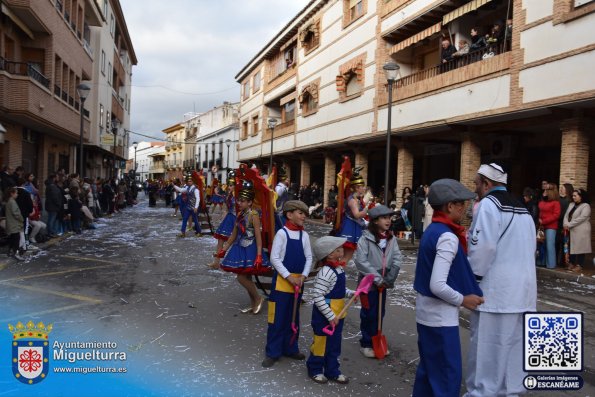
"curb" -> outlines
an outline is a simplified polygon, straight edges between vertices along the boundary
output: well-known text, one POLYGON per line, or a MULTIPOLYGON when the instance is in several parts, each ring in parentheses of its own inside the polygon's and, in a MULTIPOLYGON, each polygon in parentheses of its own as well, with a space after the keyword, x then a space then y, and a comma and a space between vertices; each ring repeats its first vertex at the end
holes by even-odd
POLYGON ((595 278, 582 274, 570 273, 563 271, 551 269, 536 267, 537 272, 538 276, 557 279, 562 279, 586 285, 595 285, 595 278))

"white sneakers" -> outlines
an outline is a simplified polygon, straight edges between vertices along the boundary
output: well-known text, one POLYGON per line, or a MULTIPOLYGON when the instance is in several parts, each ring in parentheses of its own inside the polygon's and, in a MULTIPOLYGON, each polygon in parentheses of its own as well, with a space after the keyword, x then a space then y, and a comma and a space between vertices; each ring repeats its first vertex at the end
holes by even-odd
MULTIPOLYGON (((360 351, 362 354, 363 355, 368 358, 376 358, 373 348, 366 348, 362 347, 361 346, 360 351)), ((387 349, 385 356, 388 356, 392 353, 387 349)))

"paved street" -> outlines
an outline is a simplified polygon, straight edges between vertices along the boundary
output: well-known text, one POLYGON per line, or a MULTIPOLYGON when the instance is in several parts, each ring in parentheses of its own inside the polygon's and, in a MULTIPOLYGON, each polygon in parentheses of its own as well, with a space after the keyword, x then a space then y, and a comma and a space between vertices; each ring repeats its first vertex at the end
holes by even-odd
MULTIPOLYGON (((148 208, 145 200, 139 205, 113 217, 101 219, 98 229, 71 236, 41 251, 22 263, 0 262, 0 346, 6 347, 11 337, 6 324, 32 319, 55 325, 49 341, 72 342, 77 341, 116 342, 118 351, 126 351, 127 361, 108 364, 128 369, 124 374, 51 374, 40 385, 26 386, 14 380, 10 367, 10 350, 0 347, 0 396, 48 396, 167 395, 184 396, 207 395, 237 396, 241 395, 368 396, 410 396, 418 357, 415 331, 413 277, 415 250, 403 250, 406 258, 395 289, 391 291, 384 330, 392 355, 381 361, 363 358, 358 351, 359 318, 357 305, 350 309, 345 325, 342 358, 342 371, 352 379, 346 387, 335 384, 317 385, 308 379, 304 363, 284 359, 268 370, 261 367, 266 335, 266 309, 260 315, 244 314, 237 310, 248 305, 247 295, 232 275, 207 268, 216 242, 212 237, 177 239, 179 220, 159 202, 159 208, 148 208)), ((585 364, 589 369, 583 375, 587 384, 580 392, 554 395, 595 396, 595 379, 593 286, 555 278, 539 277, 539 311, 583 311, 585 315, 585 364)), ((307 287, 302 313, 301 351, 306 352, 311 340, 309 323, 311 305, 307 287)), ((327 234, 328 226, 308 223, 307 230, 315 237, 327 234)), ((468 338, 466 314, 461 313, 462 341, 468 338)), ((351 287, 355 284, 355 272, 350 268, 348 279, 351 287)), ((70 365, 53 360, 51 366, 70 365)))

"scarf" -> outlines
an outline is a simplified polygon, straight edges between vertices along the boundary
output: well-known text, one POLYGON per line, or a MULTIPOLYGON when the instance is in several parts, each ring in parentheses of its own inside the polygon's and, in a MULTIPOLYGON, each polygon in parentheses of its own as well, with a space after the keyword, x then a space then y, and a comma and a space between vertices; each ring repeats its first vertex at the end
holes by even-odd
POLYGON ((454 223, 444 212, 438 211, 434 211, 432 218, 432 222, 441 223, 447 225, 456 236, 457 236, 465 254, 467 254, 467 239, 464 226, 459 225, 454 223))
POLYGON ((347 264, 343 261, 335 261, 327 260, 325 263, 325 265, 335 269, 338 267, 343 267, 347 264))
POLYGON ((298 226, 291 222, 292 221, 287 220, 285 224, 285 226, 288 230, 295 231, 300 231, 304 230, 304 227, 302 226, 298 226))

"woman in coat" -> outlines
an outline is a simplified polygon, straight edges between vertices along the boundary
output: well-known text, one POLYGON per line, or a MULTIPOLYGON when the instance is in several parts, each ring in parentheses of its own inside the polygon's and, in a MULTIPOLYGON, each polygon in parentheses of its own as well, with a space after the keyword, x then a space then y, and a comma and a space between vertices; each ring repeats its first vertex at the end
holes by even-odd
POLYGON ((569 206, 564 217, 563 227, 570 232, 570 261, 569 270, 581 273, 586 254, 592 253, 591 240, 591 222, 590 218, 591 212, 588 195, 584 189, 576 189, 572 194, 572 202, 569 206))

